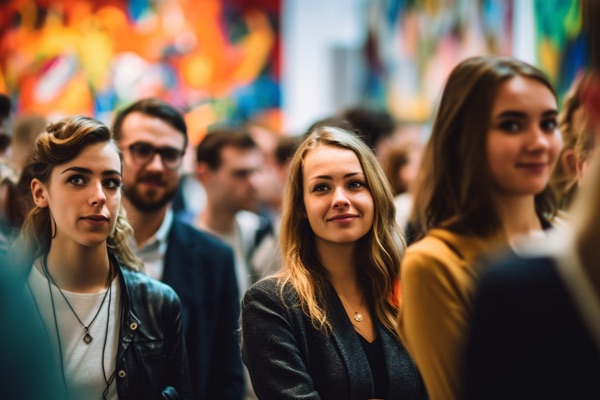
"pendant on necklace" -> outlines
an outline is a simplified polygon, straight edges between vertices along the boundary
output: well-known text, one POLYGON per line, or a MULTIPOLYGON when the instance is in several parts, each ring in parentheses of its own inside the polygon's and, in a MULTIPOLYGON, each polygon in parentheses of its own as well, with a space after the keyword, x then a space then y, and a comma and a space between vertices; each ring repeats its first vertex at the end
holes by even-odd
POLYGON ((363 319, 363 315, 361 313, 357 312, 355 312, 354 318, 357 322, 361 322, 363 319))
MULTIPOLYGON (((83 339, 83 341, 87 344, 91 343, 91 342, 93 339, 91 335, 89 334, 88 329, 85 329, 86 334, 85 335, 83 339)), ((362 320, 362 317, 361 318, 362 320)))

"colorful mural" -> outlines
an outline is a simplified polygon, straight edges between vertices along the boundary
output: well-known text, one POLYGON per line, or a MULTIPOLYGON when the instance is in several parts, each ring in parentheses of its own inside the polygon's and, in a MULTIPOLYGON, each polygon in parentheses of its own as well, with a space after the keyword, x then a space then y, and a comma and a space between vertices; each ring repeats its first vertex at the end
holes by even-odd
POLYGON ((537 59, 539 66, 551 77, 561 97, 566 93, 577 74, 581 72, 588 62, 587 48, 582 31, 582 0, 535 0, 534 5, 535 15, 537 59))
POLYGON ((482 54, 510 54, 512 45, 511 38, 512 2, 503 0, 450 0, 446 1, 432 0, 419 1, 413 0, 384 0, 372 3, 368 46, 367 50, 371 73, 366 90, 369 102, 385 106, 401 120, 423 122, 429 119, 446 77, 458 62, 467 57, 482 54))
MULTIPOLYGON (((411 121, 426 121, 430 118, 444 82, 452 68, 460 61, 469 56, 485 54, 512 55, 513 39, 513 14, 516 6, 524 6, 520 3, 504 0, 381 0, 372 3, 367 56, 370 66, 368 83, 365 89, 369 102, 388 107, 399 119, 411 121)), ((583 0, 532 0, 532 21, 535 34, 534 49, 536 64, 547 73, 555 85, 560 97, 564 95, 575 77, 588 64, 582 28, 581 5, 583 0)))
POLYGON ((253 118, 271 126, 278 126, 280 101, 279 64, 280 45, 279 26, 280 0, 47 0, 9 0, 0 3, 0 91, 11 93, 18 113, 36 113, 55 118, 65 115, 88 114, 109 123, 114 110, 139 98, 153 96, 163 98, 185 111, 193 142, 198 142, 209 124, 225 121, 241 122, 253 118))

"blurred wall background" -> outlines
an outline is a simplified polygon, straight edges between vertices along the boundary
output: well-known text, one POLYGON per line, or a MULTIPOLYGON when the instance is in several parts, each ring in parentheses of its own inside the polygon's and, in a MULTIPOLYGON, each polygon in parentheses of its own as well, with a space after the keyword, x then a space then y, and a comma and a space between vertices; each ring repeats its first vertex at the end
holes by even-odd
POLYGON ((38 113, 52 118, 79 113, 93 115, 109 124, 114 110, 142 96, 159 96, 175 104, 185 112, 194 144, 200 140, 210 124, 224 121, 243 122, 250 119, 288 134, 302 133, 313 121, 359 103, 386 107, 400 120, 419 123, 429 120, 447 73, 463 58, 478 54, 514 55, 541 67, 549 74, 562 95, 587 62, 582 34, 581 6, 585 0, 94 0, 5 0, 0 2, 0 91, 10 93, 18 114, 38 113))

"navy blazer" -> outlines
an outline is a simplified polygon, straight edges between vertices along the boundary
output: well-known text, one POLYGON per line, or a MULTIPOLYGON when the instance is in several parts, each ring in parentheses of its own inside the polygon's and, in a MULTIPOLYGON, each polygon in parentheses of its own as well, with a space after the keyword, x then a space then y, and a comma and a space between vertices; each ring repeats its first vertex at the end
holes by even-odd
MULTIPOLYGON (((365 400, 374 396, 372 372, 358 336, 339 299, 331 287, 327 290, 325 304, 333 333, 328 336, 321 330, 316 329, 300 308, 297 294, 289 284, 284 287, 285 304, 281 299, 280 288, 275 277, 258 282, 246 292, 242 306, 242 351, 244 362, 248 368, 254 389, 259 398, 268 400, 305 399, 365 400)), ((388 399, 426 399, 425 389, 419 374, 407 351, 393 333, 377 321, 377 333, 382 342, 388 376, 388 399)))
POLYGON ((482 275, 475 299, 470 338, 467 345, 466 366, 466 399, 600 399, 600 354, 572 299, 571 295, 565 286, 553 258, 546 256, 522 257, 512 253, 491 263, 482 275))
POLYGON ((227 399, 238 400, 242 399, 244 386, 239 341, 239 298, 235 273, 233 251, 228 245, 210 234, 200 231, 175 217, 168 238, 167 252, 165 258, 163 282, 172 287, 180 298, 182 305, 183 324, 194 396, 197 400, 212 399, 227 399))

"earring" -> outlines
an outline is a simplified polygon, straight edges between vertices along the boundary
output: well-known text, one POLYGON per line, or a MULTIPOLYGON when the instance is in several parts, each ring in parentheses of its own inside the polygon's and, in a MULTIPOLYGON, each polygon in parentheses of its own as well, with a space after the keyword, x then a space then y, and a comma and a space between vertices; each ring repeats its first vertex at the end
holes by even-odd
POLYGON ((56 237, 57 229, 56 223, 50 210, 49 208, 49 214, 51 222, 51 239, 53 239, 56 237))

